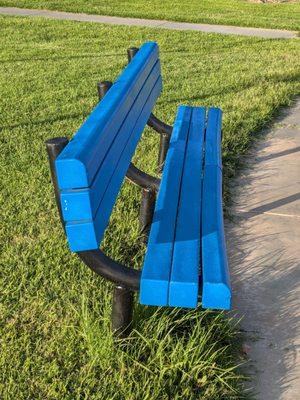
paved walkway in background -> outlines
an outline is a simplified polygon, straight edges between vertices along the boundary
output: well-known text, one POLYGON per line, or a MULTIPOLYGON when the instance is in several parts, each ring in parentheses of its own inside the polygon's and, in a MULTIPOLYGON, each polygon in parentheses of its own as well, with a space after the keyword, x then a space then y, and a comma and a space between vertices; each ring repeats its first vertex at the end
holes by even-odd
POLYGON ((10 7, 0 7, 0 14, 37 17, 41 17, 64 20, 91 22, 117 25, 140 26, 155 28, 179 30, 185 30, 198 31, 210 33, 228 34, 250 36, 268 38, 277 38, 288 39, 298 37, 296 33, 291 31, 270 29, 253 28, 218 25, 176 22, 161 20, 157 20, 130 18, 126 18, 110 16, 94 15, 79 13, 74 13, 57 11, 25 9, 10 7))
POLYGON ((300 360, 299 356, 300 336, 300 99, 274 126, 258 143, 250 156, 245 160, 247 167, 233 184, 235 203, 232 208, 233 220, 227 224, 227 238, 232 278, 234 309, 243 319, 241 324, 248 338, 245 347, 251 362, 247 367, 248 373, 253 374, 252 386, 258 394, 256 400, 294 400, 300 398, 300 360))

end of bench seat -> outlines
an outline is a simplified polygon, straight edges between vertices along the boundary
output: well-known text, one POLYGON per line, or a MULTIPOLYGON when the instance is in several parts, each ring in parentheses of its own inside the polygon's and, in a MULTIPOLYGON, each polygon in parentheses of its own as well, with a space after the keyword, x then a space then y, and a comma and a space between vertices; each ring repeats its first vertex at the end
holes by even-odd
POLYGON ((192 308, 196 308, 198 301, 198 293, 199 287, 198 283, 192 282, 178 282, 170 281, 169 301, 169 305, 173 307, 192 308))
POLYGON ((202 303, 202 307, 207 309, 228 310, 231 308, 231 291, 230 286, 224 283, 212 282, 206 282, 203 284, 202 303))
POLYGON ((144 305, 161 306, 168 306, 168 296, 167 296, 169 284, 168 280, 148 279, 150 278, 141 280, 140 285, 140 293, 139 300, 140 304, 144 305))

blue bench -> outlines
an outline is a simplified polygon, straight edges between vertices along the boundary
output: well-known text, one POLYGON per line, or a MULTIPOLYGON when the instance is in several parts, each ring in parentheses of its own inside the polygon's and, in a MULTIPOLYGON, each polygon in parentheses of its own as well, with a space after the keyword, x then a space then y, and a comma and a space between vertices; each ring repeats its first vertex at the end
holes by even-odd
POLYGON ((131 291, 139 291, 140 303, 146 305, 196 308, 201 294, 203 308, 226 310, 230 308, 231 295, 224 233, 222 208, 221 109, 214 108, 179 106, 173 129, 156 118, 151 112, 162 89, 162 82, 158 46, 153 42, 147 42, 139 49, 129 49, 129 63, 114 84, 104 82, 98 86, 101 100, 71 140, 57 138, 46 141, 57 202, 70 250, 77 253, 85 263, 97 273, 116 283, 119 292, 115 295, 115 315, 119 313, 119 320, 114 324, 123 326, 130 317, 132 302, 131 291), (113 208, 125 176, 143 188, 140 222, 143 232, 150 232, 142 272, 120 265, 103 254, 99 248, 113 208), (139 170, 130 162, 146 124, 155 129, 161 136, 159 164, 164 164, 161 180, 139 170), (120 323, 120 308, 125 317, 120 323))

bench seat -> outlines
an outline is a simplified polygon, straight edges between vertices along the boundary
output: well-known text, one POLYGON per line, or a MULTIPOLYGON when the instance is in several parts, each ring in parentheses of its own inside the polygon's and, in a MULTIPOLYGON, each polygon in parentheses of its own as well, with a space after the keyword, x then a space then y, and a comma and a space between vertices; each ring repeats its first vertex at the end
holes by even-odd
POLYGON ((166 160, 151 227, 147 250, 142 271, 140 290, 140 303, 147 305, 184 307, 193 308, 197 306, 199 295, 202 291, 202 308, 230 309, 231 294, 224 234, 222 204, 221 127, 221 110, 216 108, 209 109, 194 107, 181 106, 178 110, 166 160))

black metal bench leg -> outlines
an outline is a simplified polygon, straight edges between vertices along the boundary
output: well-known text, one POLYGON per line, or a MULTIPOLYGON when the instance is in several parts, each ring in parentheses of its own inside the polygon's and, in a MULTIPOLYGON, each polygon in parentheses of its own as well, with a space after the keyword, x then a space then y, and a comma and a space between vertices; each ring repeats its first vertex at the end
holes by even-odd
POLYGON ((134 298, 134 293, 130 290, 124 287, 118 285, 114 287, 112 306, 112 314, 111 318, 112 322, 112 330, 114 335, 118 338, 125 338, 129 334, 131 330, 133 310, 134 298))
POLYGON ((145 243, 147 243, 148 237, 149 232, 152 221, 155 206, 156 196, 156 192, 154 189, 150 188, 143 188, 142 191, 142 196, 140 210, 139 218, 140 228, 140 232, 143 236, 143 239, 145 243))
POLYGON ((158 172, 162 172, 164 164, 169 147, 170 139, 170 135, 165 133, 162 133, 160 136, 160 143, 158 159, 158 172))

